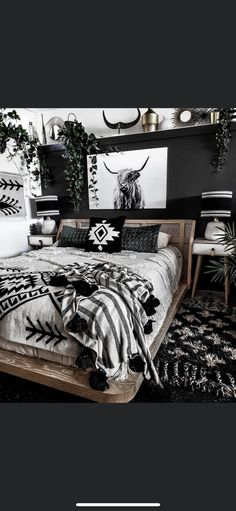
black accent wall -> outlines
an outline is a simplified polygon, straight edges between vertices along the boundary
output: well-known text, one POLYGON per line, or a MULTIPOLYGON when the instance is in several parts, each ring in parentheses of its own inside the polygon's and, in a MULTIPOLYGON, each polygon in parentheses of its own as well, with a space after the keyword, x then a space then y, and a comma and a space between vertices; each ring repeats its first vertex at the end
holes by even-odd
MULTIPOLYGON (((232 123, 232 137, 230 143, 229 157, 221 173, 217 173, 214 168, 210 165, 210 161, 214 154, 216 125, 211 125, 162 131, 157 132, 118 136, 99 139, 99 146, 105 150, 107 146, 115 146, 122 150, 127 150, 168 146, 167 196, 167 209, 152 209, 125 211, 126 218, 188 218, 197 219, 197 235, 202 236, 208 219, 201 220, 200 216, 202 191, 225 189, 233 191, 233 207, 232 218, 236 218, 236 123, 232 123)), ((42 146, 46 163, 50 170, 50 181, 47 188, 43 190, 43 194, 57 194, 59 198, 59 208, 61 212, 61 218, 72 218, 76 216, 85 218, 102 213, 104 216, 115 217, 120 211, 115 210, 88 210, 87 175, 85 179, 84 195, 79 215, 75 215, 68 194, 64 171, 67 162, 63 156, 63 145, 42 146)))
MULTIPOLYGON (((163 131, 143 134, 118 136, 100 139, 99 144, 105 151, 107 146, 113 145, 122 150, 127 150, 168 146, 167 196, 167 208, 155 210, 152 209, 125 211, 127 218, 189 218, 198 219, 198 235, 202 234, 207 220, 200 220, 201 198, 202 191, 225 189, 233 191, 233 218, 236 218, 236 123, 232 123, 232 137, 230 143, 229 157, 221 173, 217 173, 210 164, 215 148, 215 138, 216 126, 212 125, 163 131)), ((112 217, 121 212, 116 210, 88 210, 87 175, 85 179, 84 197, 79 215, 75 215, 68 195, 64 171, 67 162, 63 156, 63 145, 42 146, 45 159, 50 171, 50 181, 47 188, 43 190, 43 194, 57 194, 59 198, 59 208, 61 212, 61 218, 86 217, 103 214, 112 217)))
MULTIPOLYGON (((232 123, 232 137, 230 143, 229 157, 221 173, 217 173, 210 164, 215 148, 215 137, 216 129, 215 125, 169 130, 151 133, 117 136, 99 140, 99 144, 105 151, 107 147, 112 145, 122 150, 127 150, 167 146, 168 150, 167 193, 167 208, 155 210, 135 210, 123 212, 129 218, 189 218, 197 220, 196 237, 204 236, 205 226, 209 219, 200 219, 201 201, 201 191, 216 190, 233 190, 233 205, 232 218, 236 220, 236 123, 232 123)), ((103 215, 107 217, 113 217, 122 212, 115 210, 88 210, 87 175, 85 179, 84 196, 79 214, 75 215, 68 195, 64 171, 67 162, 63 156, 63 147, 60 145, 42 146, 45 159, 50 171, 50 181, 47 188, 43 190, 43 194, 57 194, 59 198, 59 207, 61 214, 61 218, 70 218, 77 217, 86 218, 103 215)), ((199 288, 222 289, 222 285, 213 285, 210 281, 210 277, 202 271, 199 288)), ((206 265, 209 258, 205 258, 206 265)))

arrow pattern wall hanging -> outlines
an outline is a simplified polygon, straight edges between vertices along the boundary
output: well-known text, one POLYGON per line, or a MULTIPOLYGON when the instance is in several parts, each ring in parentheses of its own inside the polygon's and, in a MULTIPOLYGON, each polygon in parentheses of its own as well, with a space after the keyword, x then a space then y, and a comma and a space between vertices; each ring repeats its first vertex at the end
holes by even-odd
POLYGON ((5 219, 9 217, 25 217, 26 215, 24 196, 23 179, 19 174, 0 173, 0 219, 3 218, 5 219))

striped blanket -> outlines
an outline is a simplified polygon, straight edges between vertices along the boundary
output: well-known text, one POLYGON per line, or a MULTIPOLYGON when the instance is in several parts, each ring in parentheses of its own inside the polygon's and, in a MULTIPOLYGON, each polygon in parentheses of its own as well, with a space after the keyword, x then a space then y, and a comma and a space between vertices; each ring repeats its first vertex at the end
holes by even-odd
POLYGON ((145 363, 144 375, 149 378, 151 374, 159 385, 159 378, 145 342, 144 326, 149 320, 143 306, 150 296, 153 290, 153 285, 146 279, 132 272, 126 268, 108 263, 100 263, 98 264, 77 264, 61 269, 56 273, 57 277, 62 276, 67 279, 67 284, 63 298, 61 311, 65 329, 79 340, 85 347, 90 348, 96 353, 96 367, 103 370, 108 378, 111 377, 119 379, 126 378, 129 371, 129 362, 131 357, 138 354, 145 363), (86 282, 92 293, 88 297, 81 294, 80 283, 83 287, 86 282))

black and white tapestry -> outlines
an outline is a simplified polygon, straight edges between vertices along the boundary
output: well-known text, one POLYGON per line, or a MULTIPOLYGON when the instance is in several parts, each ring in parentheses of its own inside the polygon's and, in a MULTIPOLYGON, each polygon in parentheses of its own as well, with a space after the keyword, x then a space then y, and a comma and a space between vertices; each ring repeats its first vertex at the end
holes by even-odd
POLYGON ((87 156, 89 209, 117 209, 121 210, 146 209, 159 209, 166 208, 167 166, 167 159, 168 147, 144 149, 97 155, 97 162, 93 168, 91 163, 94 163, 93 156, 87 156))
POLYGON ((26 213, 24 197, 24 193, 23 180, 22 176, 18 174, 4 173, 0 173, 0 219, 6 219, 10 217, 25 217, 26 213))

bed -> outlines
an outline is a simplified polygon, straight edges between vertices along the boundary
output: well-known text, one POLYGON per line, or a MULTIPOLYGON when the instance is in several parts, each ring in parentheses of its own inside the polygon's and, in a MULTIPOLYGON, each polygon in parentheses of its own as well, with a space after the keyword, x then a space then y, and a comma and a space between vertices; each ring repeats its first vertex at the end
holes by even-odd
MULTIPOLYGON (((77 368, 75 363, 80 349, 77 341, 73 338, 63 344, 63 339, 56 343, 57 348, 50 342, 46 345, 30 342, 33 329, 32 322, 28 324, 28 344, 20 343, 20 320, 17 342, 8 339, 8 334, 0 324, 0 371, 33 381, 98 402, 111 403, 122 403, 129 402, 136 394, 143 380, 143 373, 133 373, 123 380, 115 379, 109 379, 109 388, 103 392, 93 389, 89 384, 89 373, 77 368)), ((152 359, 156 354, 180 303, 191 283, 192 246, 194 237, 195 225, 195 220, 126 220, 125 224, 136 228, 146 225, 161 224, 161 231, 171 235, 171 240, 168 246, 162 249, 156 254, 148 254, 123 252, 119 254, 99 254, 99 260, 107 262, 111 261, 139 273, 153 282, 154 288, 161 297, 160 304, 154 317, 155 325, 154 331, 145 337, 152 359)), ((97 255, 74 249, 65 249, 57 247, 50 247, 36 251, 29 252, 17 257, 0 260, 0 265, 5 267, 7 271, 16 267, 42 272, 69 265, 76 261, 96 260, 97 255)), ((64 225, 85 229, 89 223, 89 219, 68 219, 60 222, 57 238, 59 238, 64 225)), ((61 334, 60 315, 55 320, 58 336, 61 334)))

